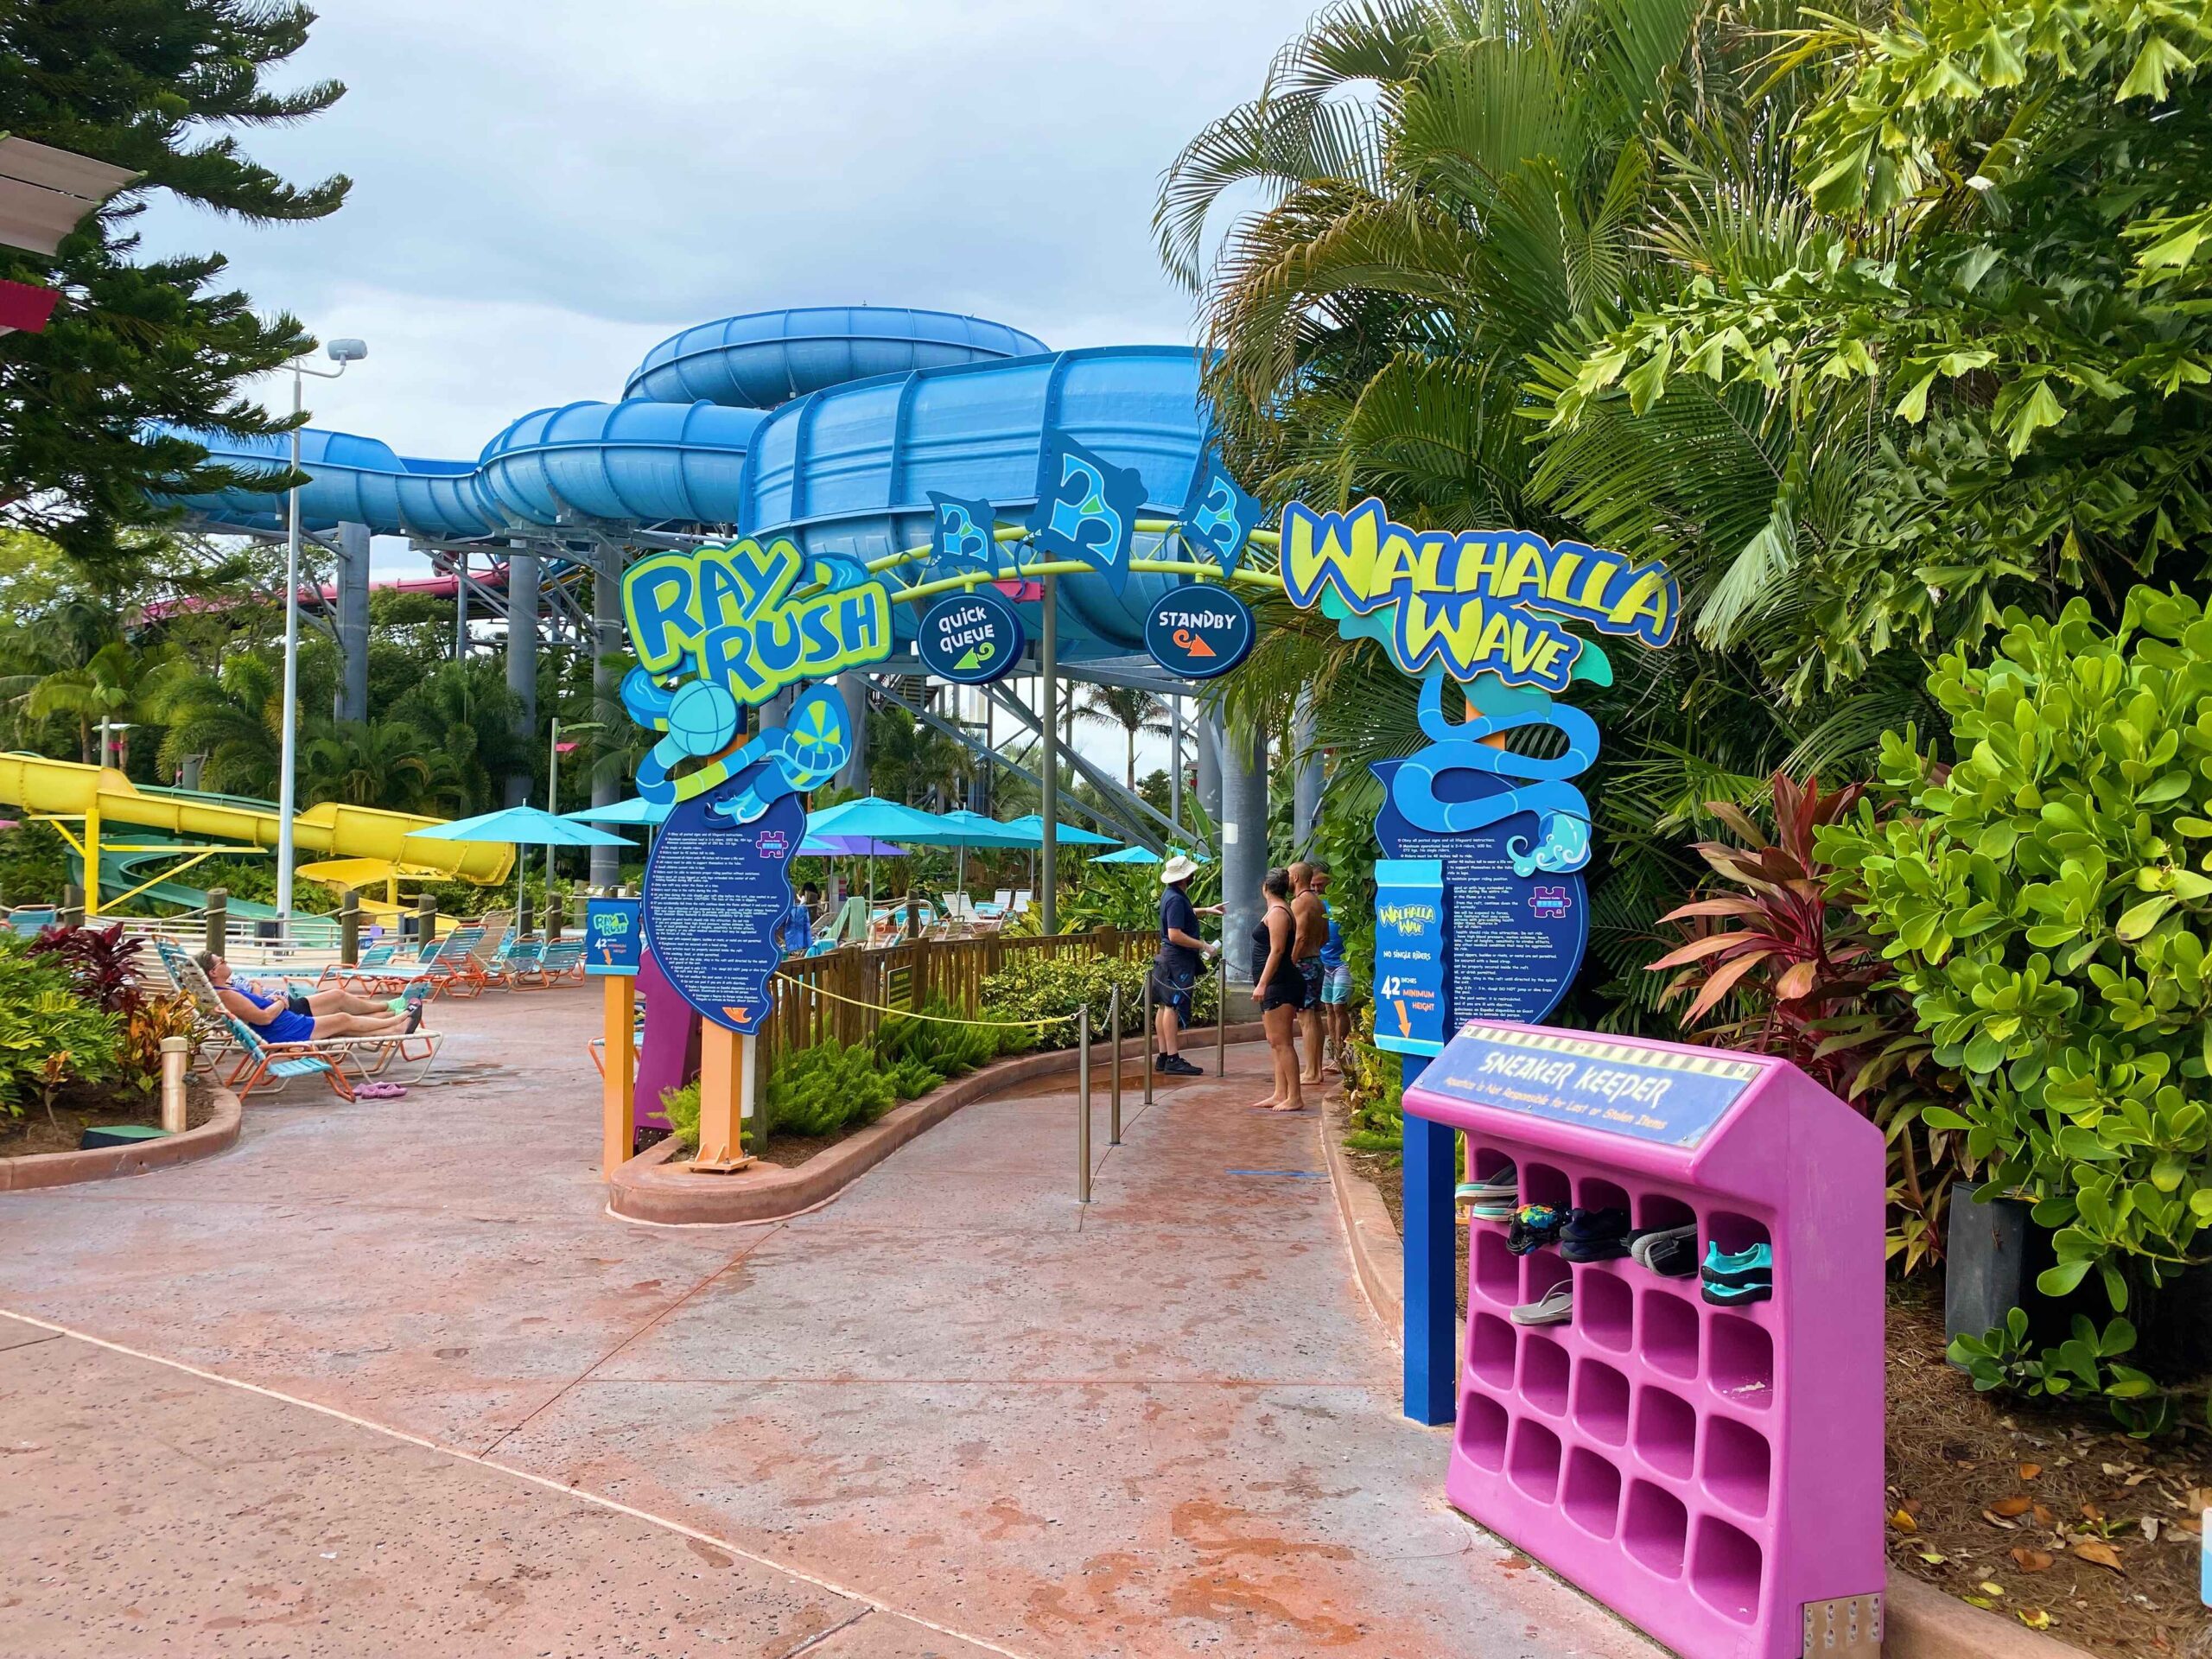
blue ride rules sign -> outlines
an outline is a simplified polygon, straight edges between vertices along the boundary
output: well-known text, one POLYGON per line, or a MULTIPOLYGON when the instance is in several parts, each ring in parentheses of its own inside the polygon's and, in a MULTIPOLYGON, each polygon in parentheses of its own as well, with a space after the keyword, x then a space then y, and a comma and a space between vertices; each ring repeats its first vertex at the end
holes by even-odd
MULTIPOLYGON (((1520 875, 1513 866, 1512 843, 1538 837, 1537 814, 1516 813, 1479 830, 1447 833, 1424 831, 1407 820, 1390 799, 1392 779, 1405 761, 1378 761, 1370 768, 1384 785, 1385 801, 1376 819, 1376 839, 1388 859, 1440 862, 1447 900, 1446 1031, 1479 1018, 1539 1024, 1570 988, 1585 954, 1588 928, 1585 886, 1580 871, 1520 875)), ((1506 780, 1462 772, 1465 787, 1476 792, 1503 790, 1506 780)))
POLYGON ((588 898, 584 920, 586 974, 592 976, 634 976, 638 974, 642 936, 642 901, 635 899, 588 898))
POLYGON ((1699 1147, 1765 1069, 1755 1063, 1719 1052, 1692 1055, 1628 1042, 1548 1030, 1517 1029, 1477 1021, 1464 1026, 1421 1076, 1421 1090, 1462 1103, 1685 1149, 1699 1147))
POLYGON ((996 593, 981 589, 943 599, 924 613, 916 638, 917 652, 933 676, 959 684, 982 685, 1003 678, 1019 664, 1026 647, 1026 629, 1014 607, 996 593))
POLYGON ((757 1030, 769 1006, 769 979, 781 959, 780 931, 793 904, 788 867, 804 834, 804 797, 781 796, 751 822, 740 822, 728 808, 739 804, 764 768, 756 765, 702 796, 677 804, 657 836, 646 876, 644 901, 646 942, 663 973, 683 1000, 705 1018, 747 1035, 757 1030))
POLYGON ((1170 672, 1187 680, 1207 680, 1231 671, 1249 653, 1255 640, 1255 624, 1249 607, 1224 586, 1192 582, 1172 589, 1152 606, 1147 616, 1144 632, 1147 649, 1156 663, 1170 672))
POLYGON ((1375 1027, 1377 1046, 1396 1052, 1433 1055, 1441 1048, 1446 1029, 1448 972, 1446 957, 1446 902, 1442 861, 1435 859, 1382 859, 1375 865, 1375 1027))

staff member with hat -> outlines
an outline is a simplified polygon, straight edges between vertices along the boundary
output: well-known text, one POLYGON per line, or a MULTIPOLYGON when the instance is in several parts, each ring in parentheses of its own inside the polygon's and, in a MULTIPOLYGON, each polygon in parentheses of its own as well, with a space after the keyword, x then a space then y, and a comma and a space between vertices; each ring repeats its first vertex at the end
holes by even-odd
POLYGON ((1160 945, 1151 972, 1155 1007, 1155 1051, 1152 1060, 1154 1071, 1168 1076, 1198 1076, 1201 1070, 1179 1054, 1179 1033, 1192 1018, 1196 978, 1203 965, 1220 947, 1208 944, 1198 934, 1200 915, 1220 916, 1223 906, 1194 907, 1186 890, 1198 867, 1190 856, 1178 853, 1169 857, 1161 868, 1162 892, 1160 908, 1160 945))

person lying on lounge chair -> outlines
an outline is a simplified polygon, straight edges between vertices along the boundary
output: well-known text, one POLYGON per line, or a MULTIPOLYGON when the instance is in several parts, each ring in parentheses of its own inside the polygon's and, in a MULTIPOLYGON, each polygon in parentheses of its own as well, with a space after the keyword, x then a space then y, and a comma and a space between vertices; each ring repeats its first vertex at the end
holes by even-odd
POLYGON ((194 956, 226 1009, 258 1031, 263 1040, 270 1043, 305 1042, 317 1038, 385 1036, 412 1033, 422 1022, 423 1000, 410 999, 406 1013, 392 1013, 385 1004, 337 989, 283 996, 260 992, 232 980, 229 964, 220 957, 204 950, 194 956))

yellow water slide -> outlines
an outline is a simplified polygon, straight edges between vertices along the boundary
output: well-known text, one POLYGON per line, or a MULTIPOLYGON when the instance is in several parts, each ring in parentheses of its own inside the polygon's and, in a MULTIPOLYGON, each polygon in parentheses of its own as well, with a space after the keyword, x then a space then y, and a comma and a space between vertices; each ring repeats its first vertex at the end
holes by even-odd
MULTIPOLYGON (((280 818, 266 804, 180 790, 142 790, 118 770, 22 754, 0 754, 0 804, 12 804, 29 816, 49 818, 74 842, 71 820, 83 821, 81 853, 88 870, 98 869, 102 852, 173 850, 187 860, 169 874, 226 851, 276 848, 280 818), (129 828, 151 831, 181 845, 156 848, 129 847, 129 828)), ((412 839, 416 833, 446 820, 327 802, 295 815, 295 846, 301 858, 373 861, 407 875, 496 886, 512 875, 515 852, 510 844, 412 839)))

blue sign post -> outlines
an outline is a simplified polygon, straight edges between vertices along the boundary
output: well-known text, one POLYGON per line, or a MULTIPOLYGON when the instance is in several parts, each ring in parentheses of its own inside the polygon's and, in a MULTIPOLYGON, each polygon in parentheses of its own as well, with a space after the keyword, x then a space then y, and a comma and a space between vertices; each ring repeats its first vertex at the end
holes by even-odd
POLYGON ((584 922, 586 975, 634 976, 638 973, 642 938, 642 901, 635 899, 588 898, 584 922))
POLYGON ((750 768, 711 794, 678 804, 657 836, 645 880, 645 916, 647 943, 661 969, 683 1000, 707 1019, 741 1035, 756 1033, 770 1006, 768 982, 782 957, 778 934, 793 904, 789 865, 804 836, 805 814, 803 797, 782 795, 751 822, 737 823, 715 810, 755 781, 750 768))

